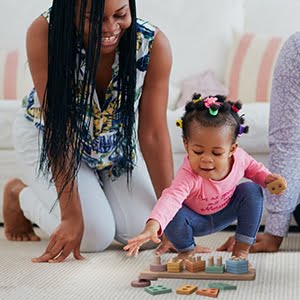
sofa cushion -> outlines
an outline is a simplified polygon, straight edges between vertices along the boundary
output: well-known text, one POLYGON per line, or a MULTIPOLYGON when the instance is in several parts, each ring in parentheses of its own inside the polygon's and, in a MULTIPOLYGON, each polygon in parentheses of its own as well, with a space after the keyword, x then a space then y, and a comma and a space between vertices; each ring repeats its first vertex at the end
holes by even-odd
POLYGON ((181 82, 180 87, 181 85, 181 94, 179 99, 177 103, 177 108, 183 106, 192 99, 192 95, 196 92, 197 93, 201 93, 202 97, 213 95, 223 95, 228 96, 228 91, 227 87, 218 80, 212 70, 207 70, 199 74, 196 74, 187 78, 181 82))
POLYGON ((191 75, 210 69, 214 71, 219 79, 223 79, 225 71, 227 55, 233 40, 233 29, 242 32, 244 27, 244 0, 191 0, 187 1, 177 0, 137 0, 137 12, 138 16, 155 24, 165 33, 169 40, 172 48, 173 56, 173 65, 171 78, 177 82, 191 75))
POLYGON ((26 55, 25 51, 23 51, 16 49, 0 49, 0 99, 21 99, 29 92, 33 85, 32 82, 26 55))
POLYGON ((238 34, 237 32, 227 62, 227 68, 225 78, 225 83, 229 89, 229 93, 228 98, 235 100, 240 99, 243 103, 258 102, 265 102, 270 100, 270 96, 273 71, 280 49, 285 39, 283 37, 262 35, 251 33, 238 34))
POLYGON ((0 100, 0 129, 1 127, 0 134, 0 150, 7 149, 13 149, 12 134, 12 128, 16 115, 16 113, 21 106, 21 102, 18 100, 0 100))

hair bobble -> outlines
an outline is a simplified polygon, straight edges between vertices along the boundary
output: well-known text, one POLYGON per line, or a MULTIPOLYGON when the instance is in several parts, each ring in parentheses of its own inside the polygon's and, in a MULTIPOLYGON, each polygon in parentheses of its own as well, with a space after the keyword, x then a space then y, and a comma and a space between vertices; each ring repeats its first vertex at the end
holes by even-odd
POLYGON ((178 119, 177 121, 176 119, 176 126, 182 128, 183 126, 183 120, 182 119, 178 119))
POLYGON ((244 133, 248 133, 249 129, 249 127, 242 124, 239 125, 238 137, 242 136, 244 133))
POLYGON ((216 97, 208 97, 204 99, 204 105, 207 109, 208 107, 209 112, 212 116, 216 116, 218 114, 219 108, 222 104, 221 102, 217 102, 218 100, 218 98, 216 97))
POLYGON ((196 95, 195 95, 193 99, 193 102, 196 103, 203 100, 202 99, 202 98, 200 94, 196 95))
POLYGON ((241 104, 239 102, 235 102, 237 103, 232 104, 231 108, 234 112, 238 113, 239 112, 241 108, 241 104))

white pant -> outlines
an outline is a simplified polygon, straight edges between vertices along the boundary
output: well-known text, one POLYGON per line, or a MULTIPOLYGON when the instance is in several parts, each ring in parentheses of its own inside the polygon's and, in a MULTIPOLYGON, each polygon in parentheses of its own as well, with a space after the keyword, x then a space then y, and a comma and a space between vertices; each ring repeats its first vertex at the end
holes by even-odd
MULTIPOLYGON (((139 156, 137 165, 133 171, 132 176, 131 191, 127 187, 127 178, 126 174, 113 181, 102 175, 103 185, 103 189, 101 188, 97 174, 85 163, 82 163, 79 171, 77 180, 83 215, 84 225, 84 230, 83 239, 81 245, 81 251, 90 252, 102 251, 108 247, 114 239, 122 243, 126 243, 128 239, 141 232, 143 229, 152 209, 156 202, 156 198, 144 160, 139 156)), ((15 122, 13 132, 16 154, 24 175, 24 183, 29 186, 24 188, 20 194, 20 204, 25 216, 48 234, 50 236, 60 223, 60 207, 56 200, 57 196, 56 188, 43 178, 37 178, 37 173, 39 153, 39 130, 29 121, 25 119, 23 110, 21 109, 18 114, 15 122)))

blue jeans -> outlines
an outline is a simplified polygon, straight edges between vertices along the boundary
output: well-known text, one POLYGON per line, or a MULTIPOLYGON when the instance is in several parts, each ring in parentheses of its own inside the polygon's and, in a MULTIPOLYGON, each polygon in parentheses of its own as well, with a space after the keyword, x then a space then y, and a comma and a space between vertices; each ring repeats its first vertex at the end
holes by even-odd
POLYGON ((178 251, 183 252, 193 250, 196 245, 194 239, 195 236, 205 236, 222 230, 237 220, 237 227, 235 236, 236 240, 250 245, 254 243, 261 219, 263 206, 263 194, 260 186, 252 182, 245 182, 238 185, 230 201, 226 207, 220 211, 210 215, 200 215, 186 206, 182 206, 173 219, 168 225, 164 232, 167 237, 178 251))

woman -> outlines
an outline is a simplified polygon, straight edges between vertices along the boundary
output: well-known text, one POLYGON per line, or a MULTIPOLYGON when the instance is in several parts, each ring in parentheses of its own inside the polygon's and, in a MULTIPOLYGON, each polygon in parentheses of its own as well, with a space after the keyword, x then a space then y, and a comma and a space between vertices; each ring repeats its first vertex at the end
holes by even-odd
POLYGON ((101 0, 54 0, 52 8, 34 21, 27 32, 27 48, 28 60, 35 88, 24 100, 24 106, 17 117, 14 132, 16 150, 24 172, 24 182, 14 179, 6 184, 4 196, 4 220, 6 237, 10 240, 40 240, 33 231, 31 222, 35 223, 51 237, 44 254, 32 261, 37 262, 62 262, 72 253, 77 260, 82 258, 80 251, 101 251, 108 247, 114 238, 123 244, 140 231, 162 190, 170 184, 173 177, 173 168, 170 141, 166 123, 166 113, 169 75, 172 61, 170 47, 167 39, 162 32, 149 23, 136 19, 135 0, 110 0, 105 3, 101 0), (135 120, 138 111, 138 142, 135 137, 135 120), (138 143, 143 156, 139 154, 138 143), (42 176, 37 176, 37 168, 42 176))
MULTIPOLYGON (((279 249, 283 240, 288 234, 291 219, 293 214, 299 226, 300 223, 300 178, 299 174, 300 164, 300 120, 299 116, 300 112, 300 31, 287 38, 280 52, 275 68, 273 77, 270 112, 269 139, 270 153, 269 167, 272 172, 283 175, 286 179, 287 183, 287 189, 279 198, 270 194, 266 194, 266 207, 268 212, 266 221, 265 232, 257 235, 256 242, 251 248, 251 252, 277 252, 279 249)), ((232 251, 235 241, 231 236, 226 243, 221 246, 218 250, 232 251)))

